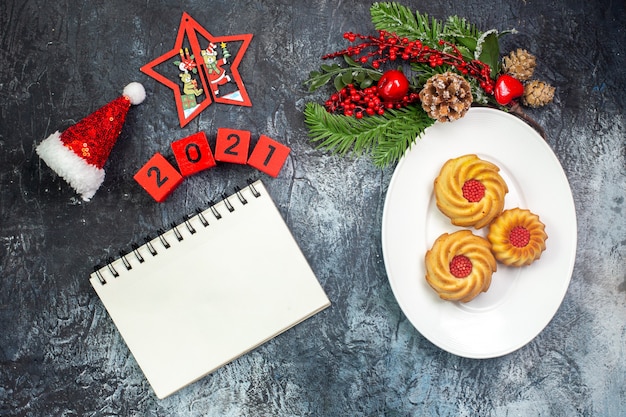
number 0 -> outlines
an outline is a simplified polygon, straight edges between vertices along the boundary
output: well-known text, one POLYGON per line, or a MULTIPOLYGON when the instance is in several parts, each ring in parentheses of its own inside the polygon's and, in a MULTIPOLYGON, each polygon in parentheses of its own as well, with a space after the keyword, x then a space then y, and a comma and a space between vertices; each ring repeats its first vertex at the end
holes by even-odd
POLYGON ((189 143, 185 148, 185 153, 188 161, 194 163, 195 163, 199 162, 202 158, 200 147, 195 143, 189 143), (190 150, 190 149, 194 149, 195 151, 195 157, 192 157, 190 150))

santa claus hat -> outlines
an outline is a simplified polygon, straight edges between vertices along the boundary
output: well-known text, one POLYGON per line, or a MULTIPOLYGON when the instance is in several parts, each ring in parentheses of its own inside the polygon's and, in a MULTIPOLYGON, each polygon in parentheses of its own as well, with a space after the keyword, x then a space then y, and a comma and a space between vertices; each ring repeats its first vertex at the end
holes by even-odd
POLYGON ((49 167, 69 183, 81 196, 83 200, 88 201, 92 198, 104 180, 105 172, 103 168, 115 143, 121 132, 128 110, 130 106, 140 104, 145 98, 145 89, 140 83, 132 82, 125 87, 121 96, 97 110, 62 133, 56 132, 44 140, 37 146, 36 151, 49 167))

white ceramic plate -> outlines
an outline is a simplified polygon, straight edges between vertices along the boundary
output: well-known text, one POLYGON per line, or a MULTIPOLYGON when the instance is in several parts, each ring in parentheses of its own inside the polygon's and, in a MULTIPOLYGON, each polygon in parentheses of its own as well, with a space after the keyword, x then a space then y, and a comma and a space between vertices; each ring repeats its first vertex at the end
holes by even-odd
MULTIPOLYGON (((552 150, 535 130, 516 117, 498 110, 485 108, 472 108, 463 118, 451 123, 437 123, 430 127, 398 164, 387 191, 382 224, 382 243, 385 265, 392 290, 402 310, 417 330, 434 344, 451 353, 467 358, 489 358, 501 356, 521 348, 539 334, 550 321, 562 302, 570 281, 575 259, 577 232, 575 209, 569 184, 560 164, 552 150), (508 267, 499 263, 489 290, 466 304, 441 300, 425 281, 424 255, 441 233, 459 230, 436 207, 432 183, 447 159, 473 153, 498 165, 510 190, 505 199, 505 208, 526 208, 539 215, 548 235, 547 246, 540 259, 529 266, 518 268, 508 267)), ((486 230, 473 230, 475 234, 486 236, 486 230)))

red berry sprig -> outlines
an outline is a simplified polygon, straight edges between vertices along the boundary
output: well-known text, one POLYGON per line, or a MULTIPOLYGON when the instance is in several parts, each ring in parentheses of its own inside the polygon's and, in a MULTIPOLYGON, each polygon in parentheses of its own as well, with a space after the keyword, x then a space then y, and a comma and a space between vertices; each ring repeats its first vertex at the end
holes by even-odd
POLYGON ((371 62, 372 67, 376 69, 380 68, 382 64, 400 59, 410 62, 426 63, 433 68, 444 65, 448 65, 458 70, 461 74, 470 76, 476 79, 483 90, 488 94, 493 94, 495 82, 491 77, 491 67, 479 60, 466 61, 459 50, 454 44, 441 40, 437 43, 441 46, 449 46, 453 52, 446 52, 426 46, 419 40, 410 40, 405 37, 401 38, 396 34, 380 30, 378 36, 364 35, 351 32, 346 32, 343 37, 350 42, 362 41, 343 50, 324 55, 321 59, 330 59, 345 55, 349 56, 357 62, 364 64, 371 62))
POLYGON ((332 94, 330 98, 325 102, 325 107, 329 113, 341 113, 346 116, 353 116, 360 119, 367 115, 371 116, 376 115, 383 115, 387 109, 399 109, 419 100, 419 94, 412 92, 407 93, 401 100, 393 102, 383 100, 379 93, 378 87, 374 86, 363 89, 356 88, 353 84, 349 84, 337 93, 332 94))

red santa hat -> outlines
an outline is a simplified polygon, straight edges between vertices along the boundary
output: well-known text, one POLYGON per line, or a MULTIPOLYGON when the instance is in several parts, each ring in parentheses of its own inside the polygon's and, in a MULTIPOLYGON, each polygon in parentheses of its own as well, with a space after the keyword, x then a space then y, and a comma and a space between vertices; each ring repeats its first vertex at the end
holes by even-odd
POLYGON ((68 182, 85 201, 89 201, 96 192, 104 180, 105 172, 103 168, 115 143, 121 132, 128 110, 130 106, 140 104, 145 98, 145 90, 141 83, 133 82, 125 87, 121 96, 97 110, 62 133, 57 131, 41 142, 36 149, 38 154, 50 168, 68 182))

